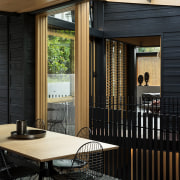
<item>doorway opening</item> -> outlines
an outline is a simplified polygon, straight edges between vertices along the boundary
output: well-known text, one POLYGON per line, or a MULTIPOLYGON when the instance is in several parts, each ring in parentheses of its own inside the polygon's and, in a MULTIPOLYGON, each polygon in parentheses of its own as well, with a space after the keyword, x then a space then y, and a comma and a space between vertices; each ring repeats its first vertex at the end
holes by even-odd
POLYGON ((160 51, 160 47, 138 47, 137 49, 136 47, 136 52, 137 82, 137 104, 139 104, 139 107, 143 108, 144 111, 153 112, 151 111, 158 113, 160 112, 160 100, 161 94, 160 96, 161 86, 161 78, 160 80, 161 74, 161 62, 160 51))
POLYGON ((120 108, 124 110, 130 109, 145 112, 155 112, 160 113, 161 82, 161 49, 160 45, 161 40, 160 36, 155 36, 151 37, 139 37, 117 38, 110 40, 106 39, 106 97, 108 97, 108 102, 113 102, 120 105, 115 105, 112 107, 116 109, 120 108), (127 106, 123 105, 127 103, 127 106))
MULTIPOLYGON (((129 69, 133 70, 133 72, 130 72, 129 81, 128 79, 129 84, 128 87, 130 87, 135 92, 126 95, 128 95, 132 96, 132 95, 137 97, 137 104, 141 103, 139 102, 140 98, 145 100, 149 98, 146 97, 152 96, 150 95, 160 98, 161 82, 161 37, 159 36, 147 36, 145 37, 135 37, 121 38, 117 38, 115 39, 124 43, 129 44, 131 45, 131 49, 134 48, 134 62, 132 59, 128 61, 129 66, 133 66, 129 69), (133 76, 137 79, 133 79, 132 75, 133 76), (130 80, 131 78, 134 80, 130 80)), ((131 53, 127 52, 127 57, 129 53, 130 54, 131 53)))

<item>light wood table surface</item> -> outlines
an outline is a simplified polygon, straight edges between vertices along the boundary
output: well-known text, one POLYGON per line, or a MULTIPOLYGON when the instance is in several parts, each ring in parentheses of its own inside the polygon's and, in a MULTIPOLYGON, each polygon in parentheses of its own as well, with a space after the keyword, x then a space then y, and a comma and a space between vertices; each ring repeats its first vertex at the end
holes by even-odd
MULTIPOLYGON (((12 131, 16 131, 16 125, 14 124, 7 124, 3 125, 0 125, 0 148, 8 150, 24 156, 37 161, 41 162, 45 162, 50 161, 56 159, 67 157, 75 154, 79 147, 85 143, 92 141, 86 139, 72 136, 53 132, 48 131, 46 132, 46 136, 43 138, 30 140, 14 139, 10 138, 11 133, 12 131)), ((118 149, 119 147, 115 145, 104 143, 100 143, 103 147, 104 151, 112 150, 114 149, 118 149)), ((33 128, 29 128, 27 129, 31 129, 33 128)))

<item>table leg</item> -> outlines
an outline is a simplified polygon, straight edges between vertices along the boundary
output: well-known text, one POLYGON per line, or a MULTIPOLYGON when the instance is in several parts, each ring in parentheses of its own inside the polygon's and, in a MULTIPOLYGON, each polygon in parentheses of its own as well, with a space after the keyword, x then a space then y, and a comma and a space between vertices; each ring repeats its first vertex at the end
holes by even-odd
POLYGON ((39 180, 43 180, 44 172, 45 166, 45 162, 40 162, 40 169, 39 176, 39 180))
POLYGON ((52 161, 48 161, 48 165, 49 175, 51 178, 54 174, 55 175, 59 173, 55 170, 54 170, 52 161))
POLYGON ((52 161, 48 161, 48 165, 49 175, 51 176, 53 172, 53 168, 52 161))

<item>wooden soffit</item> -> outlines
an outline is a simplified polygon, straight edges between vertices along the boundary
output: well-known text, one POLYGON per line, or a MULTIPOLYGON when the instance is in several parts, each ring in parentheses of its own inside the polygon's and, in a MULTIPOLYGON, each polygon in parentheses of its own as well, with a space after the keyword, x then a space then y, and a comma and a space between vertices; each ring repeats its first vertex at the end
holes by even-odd
POLYGON ((116 38, 114 39, 125 43, 130 44, 137 46, 144 47, 159 47, 160 45, 160 36, 153 36, 149 37, 136 37, 120 38, 116 38))
POLYGON ((0 0, 0 11, 7 12, 13 12, 20 13, 29 12, 45 8, 51 6, 63 3, 70 1, 74 1, 72 0, 0 0))
POLYGON ((176 6, 180 6, 180 0, 172 0, 174 1, 166 0, 103 0, 109 2, 113 2, 128 3, 143 4, 157 5, 161 5, 176 6))

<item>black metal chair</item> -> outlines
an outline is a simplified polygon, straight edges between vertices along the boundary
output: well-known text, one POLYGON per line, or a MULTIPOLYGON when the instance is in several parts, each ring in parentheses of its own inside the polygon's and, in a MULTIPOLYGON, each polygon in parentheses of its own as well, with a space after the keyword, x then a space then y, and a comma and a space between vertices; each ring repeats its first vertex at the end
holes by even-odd
POLYGON ((35 127, 40 129, 44 129, 45 131, 46 126, 45 125, 45 121, 44 120, 39 118, 40 119, 36 119, 35 123, 35 127))
POLYGON ((63 124, 65 119, 65 114, 64 116, 65 110, 65 106, 64 106, 60 108, 48 108, 48 112, 51 112, 55 114, 55 117, 50 117, 52 118, 48 119, 47 124, 48 122, 48 130, 55 132, 64 133, 66 134, 66 129, 63 124), (59 119, 58 115, 60 111, 63 112, 62 115, 61 119, 60 117, 59 119))
POLYGON ((56 174, 52 176, 55 180, 57 179, 57 180, 61 178, 68 179, 82 180, 95 179, 101 178, 103 176, 104 168, 104 158, 103 149, 101 144, 95 141, 91 141, 82 145, 77 151, 75 156, 74 159, 56 160, 53 161, 53 165, 55 170, 58 171, 59 169, 59 174, 56 174))
POLYGON ((76 136, 79 137, 89 139, 91 139, 91 134, 92 136, 91 129, 88 127, 84 127, 80 129, 76 136))
POLYGON ((26 162, 26 163, 19 165, 15 164, 8 159, 5 154, 3 150, 0 150, 0 180, 14 180, 19 178, 30 177, 30 178, 34 175, 38 175, 39 171, 37 170, 39 170, 35 165, 33 166, 29 166, 29 163, 26 162), (32 168, 33 167, 35 168, 32 168))

